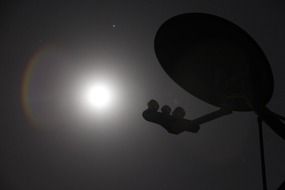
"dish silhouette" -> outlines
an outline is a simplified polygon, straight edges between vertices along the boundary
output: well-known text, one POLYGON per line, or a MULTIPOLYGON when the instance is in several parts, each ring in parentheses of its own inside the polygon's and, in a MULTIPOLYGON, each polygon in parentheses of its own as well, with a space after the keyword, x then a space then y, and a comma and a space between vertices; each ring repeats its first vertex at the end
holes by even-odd
POLYGON ((169 108, 158 111, 159 104, 153 99, 148 105, 148 109, 144 112, 143 117, 147 120, 161 125, 169 132, 177 134, 184 131, 198 132, 198 125, 231 113, 234 111, 254 111, 260 119, 270 126, 279 136, 285 139, 285 126, 281 121, 284 117, 273 112, 268 109, 267 105, 272 96, 274 83, 272 71, 269 62, 261 48, 251 36, 244 30, 235 24, 223 18, 213 15, 201 13, 188 13, 172 17, 162 24, 155 35, 154 44, 155 53, 161 66, 171 79, 192 95, 212 105, 219 107, 219 110, 196 119, 192 120, 184 119, 184 115, 179 117, 173 115, 175 111, 171 114, 169 108))

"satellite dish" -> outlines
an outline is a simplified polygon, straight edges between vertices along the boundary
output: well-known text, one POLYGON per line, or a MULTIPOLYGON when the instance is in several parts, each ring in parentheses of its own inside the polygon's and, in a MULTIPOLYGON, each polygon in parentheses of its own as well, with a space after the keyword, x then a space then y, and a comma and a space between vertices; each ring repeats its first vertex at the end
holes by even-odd
POLYGON ((161 25, 156 34, 154 42, 155 53, 160 64, 166 73, 180 86, 194 96, 210 104, 218 107, 224 111, 220 116, 236 111, 253 111, 280 136, 285 139, 285 125, 280 121, 283 117, 272 112, 266 106, 272 97, 274 81, 270 65, 263 51, 251 36, 234 23, 217 16, 201 13, 189 13, 172 17, 161 25))
MULTIPOLYGON (((258 117, 260 147, 262 174, 263 189, 266 190, 267 186, 264 154, 262 120, 277 134, 285 140, 285 125, 280 121, 285 119, 285 118, 271 111, 266 107, 272 96, 274 83, 273 76, 270 65, 263 51, 251 36, 238 26, 231 22, 217 16, 201 13, 190 13, 176 16, 171 18, 162 24, 156 34, 154 44, 156 56, 160 64, 166 73, 180 86, 194 96, 221 109, 192 120, 184 119, 185 113, 182 107, 177 108, 171 113, 171 107, 163 106, 160 112, 158 101, 152 100, 148 103, 148 107, 143 113, 143 117, 148 121, 159 124, 166 129, 169 133, 178 134, 185 131, 198 132, 201 124, 231 113, 234 111, 254 111, 258 117)), ((284 182, 279 189, 284 189, 284 182)))
POLYGON ((155 52, 161 66, 174 81, 191 94, 200 99, 210 104, 236 111, 246 111, 253 110, 255 106, 265 105, 269 102, 273 91, 273 78, 271 69, 268 61, 263 52, 254 40, 243 30, 236 25, 226 20, 219 17, 207 14, 194 13, 176 16, 166 21, 158 30, 155 37, 155 52))

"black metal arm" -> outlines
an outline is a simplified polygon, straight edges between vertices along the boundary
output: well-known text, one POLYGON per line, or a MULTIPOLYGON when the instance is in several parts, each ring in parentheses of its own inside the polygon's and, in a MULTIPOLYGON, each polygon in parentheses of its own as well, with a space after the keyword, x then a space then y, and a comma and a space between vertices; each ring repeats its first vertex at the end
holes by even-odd
POLYGON ((192 132, 195 133, 199 131, 200 127, 200 125, 207 122, 218 118, 232 113, 232 111, 231 110, 227 110, 222 108, 218 110, 213 112, 197 118, 193 120, 184 119, 185 112, 182 108, 176 108, 172 113, 172 115, 170 115, 170 107, 168 106, 164 106, 163 105, 161 113, 158 109, 159 105, 156 101, 152 100, 153 101, 148 104, 149 107, 143 113, 143 115, 144 119, 150 122, 155 123, 160 125, 164 128, 170 133, 175 134, 179 134, 184 131, 192 132), (181 114, 177 114, 177 109, 180 109, 181 114), (167 107, 168 111, 165 111, 164 107, 167 107))

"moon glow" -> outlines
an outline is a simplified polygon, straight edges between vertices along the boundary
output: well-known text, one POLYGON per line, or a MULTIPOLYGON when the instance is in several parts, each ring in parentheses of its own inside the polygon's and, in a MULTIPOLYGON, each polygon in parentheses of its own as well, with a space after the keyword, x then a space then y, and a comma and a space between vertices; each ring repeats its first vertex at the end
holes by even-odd
POLYGON ((107 85, 109 84, 101 83, 96 83, 92 85, 91 85, 86 88, 86 90, 83 95, 84 95, 85 102, 86 106, 87 106, 92 109, 100 110, 108 108, 111 104, 112 103, 113 93, 110 86, 107 85))

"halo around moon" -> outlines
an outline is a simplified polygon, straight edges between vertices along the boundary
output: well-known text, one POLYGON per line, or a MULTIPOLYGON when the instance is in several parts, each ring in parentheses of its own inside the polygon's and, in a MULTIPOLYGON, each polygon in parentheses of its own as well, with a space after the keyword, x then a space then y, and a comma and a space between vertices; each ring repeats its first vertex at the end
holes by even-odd
POLYGON ((70 53, 51 45, 46 45, 41 47, 33 53, 28 61, 22 76, 21 87, 21 104, 24 115, 32 126, 47 126, 78 125, 83 126, 87 125, 94 126, 102 121, 107 122, 113 122, 108 118, 118 118, 123 114, 124 105, 127 105, 122 93, 126 92, 125 88, 123 84, 126 81, 123 76, 113 69, 113 60, 100 55, 84 56, 70 53))

